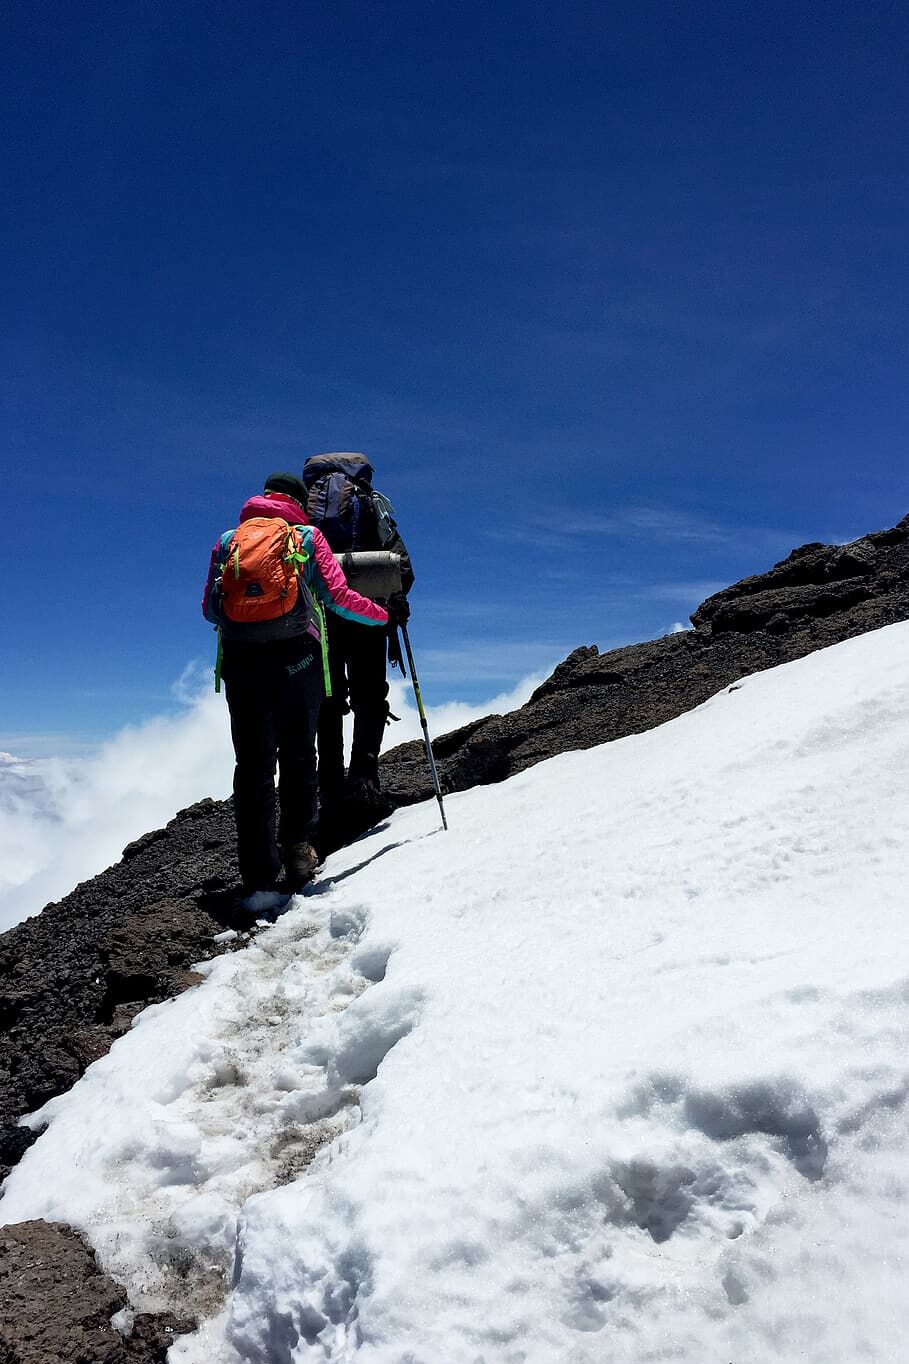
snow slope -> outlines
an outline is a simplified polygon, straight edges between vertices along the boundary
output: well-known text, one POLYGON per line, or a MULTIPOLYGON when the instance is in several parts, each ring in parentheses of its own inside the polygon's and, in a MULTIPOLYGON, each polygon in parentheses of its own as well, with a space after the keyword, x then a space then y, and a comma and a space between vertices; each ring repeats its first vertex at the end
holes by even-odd
POLYGON ((150 1011, 68 1095, 47 1105, 50 1126, 8 1181, 4 1218, 59 1217, 83 1228, 138 1307, 197 1304, 209 1320, 170 1350, 171 1364, 537 1364, 674 1360, 838 1364, 902 1359, 909 1318, 905 1281, 909 1187, 909 931, 904 910, 909 789, 909 625, 898 625, 749 679, 659 730, 546 762, 502 784, 448 798, 450 833, 439 832, 435 804, 398 812, 387 826, 329 860, 321 879, 245 952, 210 964, 204 986, 150 1011))

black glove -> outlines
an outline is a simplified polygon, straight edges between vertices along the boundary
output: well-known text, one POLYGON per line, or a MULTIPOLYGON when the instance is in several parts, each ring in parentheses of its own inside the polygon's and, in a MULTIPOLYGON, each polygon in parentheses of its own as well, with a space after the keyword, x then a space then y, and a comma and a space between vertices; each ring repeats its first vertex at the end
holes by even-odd
POLYGON ((388 659, 391 666, 399 668, 403 676, 408 677, 401 651, 401 646, 397 627, 390 623, 387 629, 387 647, 388 659))
POLYGON ((397 591, 390 596, 387 603, 387 609, 390 625, 396 627, 405 626, 410 616, 410 609, 406 594, 402 591, 397 591))

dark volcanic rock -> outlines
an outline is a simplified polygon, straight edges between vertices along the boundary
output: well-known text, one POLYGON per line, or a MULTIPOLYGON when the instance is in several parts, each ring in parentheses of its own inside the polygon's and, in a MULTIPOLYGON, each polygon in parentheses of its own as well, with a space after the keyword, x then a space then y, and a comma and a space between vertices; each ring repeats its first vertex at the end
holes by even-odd
MULTIPOLYGON (((693 630, 601 654, 592 645, 576 649, 519 711, 478 721, 433 744, 444 789, 452 791, 498 781, 561 751, 588 747, 654 727, 696 706, 741 676, 786 662, 862 633, 909 618, 909 520, 907 516, 895 527, 843 546, 806 545, 766 573, 745 579, 706 600, 692 615, 693 630)), ((399 806, 432 795, 419 744, 412 743, 393 750, 383 761, 383 785, 399 806)))
POLYGON ((192 1323, 178 1321, 169 1314, 136 1316, 129 1336, 121 1335, 111 1324, 111 1317, 127 1306, 126 1293, 98 1269, 93 1254, 72 1229, 40 1221, 31 1221, 0 1229, 0 1364, 131 1364, 163 1364, 176 1334, 191 1329, 192 1323))
MULTIPOLYGON (((233 892, 237 877, 231 804, 208 800, 181 812, 163 829, 148 833, 124 849, 123 860, 0 938, 0 1161, 13 1165, 33 1138, 16 1120, 69 1086, 128 1026, 136 1012, 193 984, 192 963, 219 950, 212 938, 234 922, 233 892)), ((435 740, 434 749, 444 791, 497 782, 548 757, 649 729, 692 708, 745 675, 786 662, 861 633, 909 618, 909 516, 896 526, 844 546, 806 545, 766 573, 745 579, 706 600, 692 616, 693 630, 602 654, 592 645, 576 649, 519 711, 483 718, 435 740)), ((396 806, 432 796, 422 743, 413 741, 394 749, 382 759, 382 786, 396 806)), ((5 1316, 0 1331, 0 1362, 158 1359, 161 1355, 123 1353, 129 1343, 115 1341, 64 1354, 26 1352, 25 1336, 8 1335, 5 1316)), ((21 1258, 25 1224, 2 1232, 0 1275, 4 1289, 21 1258)), ((60 1228, 53 1230, 62 1265, 75 1251, 60 1228)), ((100 1316, 118 1299, 111 1287, 98 1289, 100 1316)), ((90 1313, 73 1324, 74 1333, 96 1329, 90 1313)), ((34 1329, 40 1328, 41 1310, 32 1285, 34 1329)), ((23 1298, 21 1331, 31 1331, 23 1298)), ((85 1284, 101 1275, 85 1268, 85 1284)))
POLYGON ((220 950, 212 938, 234 922, 235 909, 229 889, 236 880, 232 814, 228 803, 207 800, 179 813, 165 828, 130 845, 124 860, 0 937, 0 1160, 7 1168, 20 1157, 32 1135, 16 1125, 17 1118, 69 1087, 92 1061, 102 1056, 145 1005, 171 997, 198 979, 190 970, 193 963, 220 950))

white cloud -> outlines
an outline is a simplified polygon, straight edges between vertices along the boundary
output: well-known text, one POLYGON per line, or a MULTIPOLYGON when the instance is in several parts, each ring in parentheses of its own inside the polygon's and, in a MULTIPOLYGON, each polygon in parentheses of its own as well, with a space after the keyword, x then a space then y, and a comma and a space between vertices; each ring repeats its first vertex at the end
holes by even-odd
POLYGON ((225 703, 209 689, 189 692, 186 675, 177 686, 181 709, 176 715, 155 717, 141 724, 124 728, 88 757, 41 758, 30 765, 41 785, 28 800, 20 797, 0 807, 0 931, 42 908, 45 903, 68 892, 74 885, 116 861, 127 842, 169 820, 177 810, 207 795, 225 796, 230 790, 232 760, 225 703))

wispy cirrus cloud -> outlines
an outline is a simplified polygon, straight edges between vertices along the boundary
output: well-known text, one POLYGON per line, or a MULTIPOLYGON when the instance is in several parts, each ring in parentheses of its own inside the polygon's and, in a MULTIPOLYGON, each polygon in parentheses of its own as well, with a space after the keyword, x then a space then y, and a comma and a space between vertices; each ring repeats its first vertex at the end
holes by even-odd
POLYGON ((786 554, 805 537, 796 531, 773 527, 725 523, 675 508, 639 505, 601 511, 571 507, 552 507, 546 515, 533 512, 520 523, 479 532, 487 538, 515 545, 530 545, 558 550, 575 549, 579 542, 606 539, 652 542, 656 545, 685 547, 704 551, 742 549, 759 556, 786 554))
POLYGON ((697 604, 729 585, 720 580, 699 580, 697 581, 670 581, 647 584, 637 589, 636 595, 640 598, 684 604, 692 603, 697 604))
POLYGON ((566 515, 559 523, 560 529, 571 536, 603 535, 608 536, 644 535, 672 542, 726 545, 734 540, 742 529, 728 526, 675 509, 650 506, 630 506, 606 513, 586 512, 566 515))
MULTIPOLYGON (((22 731, 0 731, 0 750, 8 750, 6 757, 12 757, 16 754, 27 754, 27 759, 17 758, 19 762, 50 757, 86 756, 95 752, 99 746, 98 739, 76 731, 52 731, 32 732, 22 731)), ((0 760, 5 755, 0 752, 0 760)))
POLYGON ((470 641, 450 648, 432 648, 422 651, 417 659, 420 681, 436 685, 441 689, 453 686, 499 684, 511 688, 515 677, 531 678, 537 686, 579 641, 565 642, 527 641, 490 638, 470 641))

